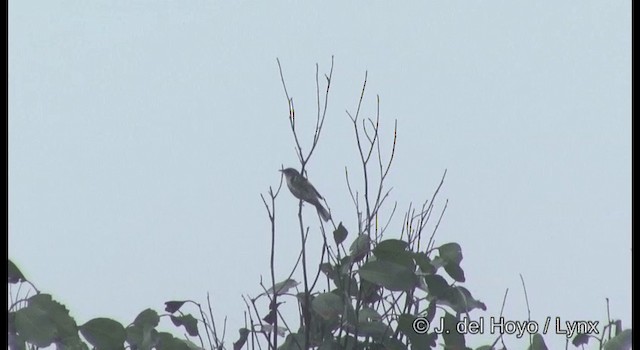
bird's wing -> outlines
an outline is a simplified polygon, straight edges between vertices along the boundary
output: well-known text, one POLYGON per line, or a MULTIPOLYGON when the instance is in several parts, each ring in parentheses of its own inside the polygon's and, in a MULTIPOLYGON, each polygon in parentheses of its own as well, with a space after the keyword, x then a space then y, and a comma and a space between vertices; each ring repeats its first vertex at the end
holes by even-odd
POLYGON ((320 194, 310 182, 308 182, 309 185, 314 194, 318 196, 320 198, 318 199, 323 199, 323 198, 320 194))

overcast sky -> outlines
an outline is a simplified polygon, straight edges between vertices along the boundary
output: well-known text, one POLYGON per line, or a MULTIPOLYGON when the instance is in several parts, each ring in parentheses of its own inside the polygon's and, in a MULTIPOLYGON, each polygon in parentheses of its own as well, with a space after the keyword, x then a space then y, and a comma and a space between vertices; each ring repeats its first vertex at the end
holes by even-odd
MULTIPOLYGON (((431 196, 446 168, 447 176, 435 210, 450 202, 437 234, 437 245, 453 241, 462 245, 467 288, 489 308, 474 317, 498 316, 505 289, 510 288, 504 314, 510 321, 528 318, 519 273, 526 281, 532 319, 541 322, 548 316, 572 320, 607 320, 606 298, 610 299, 610 315, 631 327, 631 1, 476 1, 354 2, 234 1, 49 1, 9 0, 9 34, 9 256, 36 285, 67 305, 80 325, 94 317, 111 317, 127 324, 145 307, 162 310, 164 300, 180 299, 204 300, 209 291, 218 321, 228 316, 228 345, 236 339, 236 329, 244 325, 242 295, 258 295, 260 278, 269 278, 269 222, 259 195, 280 182, 280 166, 298 166, 276 60, 280 58, 290 94, 295 100, 302 144, 308 149, 315 120, 315 63, 324 74, 335 56, 334 78, 323 136, 308 169, 310 179, 329 202, 334 219, 343 222, 353 237, 357 220, 344 178, 345 166, 357 175, 359 167, 352 127, 345 110, 354 111, 366 70, 369 78, 362 115, 375 115, 375 95, 379 95, 384 156, 392 141, 394 120, 398 120, 398 144, 388 184, 394 188, 382 214, 388 216, 395 201, 402 210, 431 196)), ((297 202, 286 192, 278 198, 277 279, 286 278, 298 251, 297 202)), ((312 228, 311 247, 321 245, 315 213, 306 206, 304 214, 312 228)), ((492 342, 492 334, 469 337, 466 343, 474 347, 492 342)), ((399 238, 401 213, 397 213, 387 237, 399 238)), ((555 348, 565 344, 561 335, 547 334, 544 339, 555 348)), ((522 341, 511 337, 506 343, 517 348, 522 341)))

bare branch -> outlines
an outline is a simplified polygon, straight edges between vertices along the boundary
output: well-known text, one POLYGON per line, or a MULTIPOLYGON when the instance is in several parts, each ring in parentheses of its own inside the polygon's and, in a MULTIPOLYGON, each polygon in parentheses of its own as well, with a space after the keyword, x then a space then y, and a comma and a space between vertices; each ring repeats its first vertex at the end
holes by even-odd
MULTIPOLYGON (((531 322, 531 314, 528 297, 525 283, 524 279, 522 275, 523 274, 519 274, 522 284, 527 308, 528 316, 528 321, 531 322)), ((529 336, 530 346, 532 343, 532 334, 529 334, 529 336)))

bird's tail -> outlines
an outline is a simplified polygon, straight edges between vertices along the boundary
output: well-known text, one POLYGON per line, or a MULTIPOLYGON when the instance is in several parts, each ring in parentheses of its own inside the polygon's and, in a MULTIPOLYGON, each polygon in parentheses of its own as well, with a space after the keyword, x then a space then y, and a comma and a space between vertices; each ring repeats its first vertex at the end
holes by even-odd
POLYGON ((326 222, 330 220, 331 218, 330 214, 320 203, 316 203, 315 205, 318 212, 322 219, 326 222))

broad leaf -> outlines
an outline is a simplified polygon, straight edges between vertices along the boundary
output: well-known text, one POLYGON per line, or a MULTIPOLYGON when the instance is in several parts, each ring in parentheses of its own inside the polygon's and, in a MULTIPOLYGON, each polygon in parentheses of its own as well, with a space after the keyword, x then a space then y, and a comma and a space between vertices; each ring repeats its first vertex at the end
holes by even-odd
POLYGON ((604 344, 604 350, 627 350, 631 349, 632 343, 632 331, 633 330, 629 329, 624 330, 604 344))
POLYGON ((78 328, 74 319, 69 315, 69 311, 63 305, 52 299, 51 295, 47 294, 37 294, 27 299, 27 306, 15 312, 14 318, 11 326, 21 335, 21 338, 38 346, 45 347, 56 341, 66 341, 67 339, 72 343, 74 337, 77 337, 78 328))
POLYGON ((274 291, 276 291, 276 295, 281 295, 286 293, 291 289, 296 287, 299 283, 293 279, 287 279, 283 281, 278 283, 277 283, 266 291, 270 294, 273 294, 274 291))
POLYGON ((445 265, 451 263, 457 265, 459 265, 463 257, 460 245, 457 243, 448 243, 443 245, 438 248, 439 252, 439 256, 445 261, 445 265))
POLYGON ((364 234, 360 234, 353 242, 350 247, 350 255, 354 261, 352 262, 357 262, 361 260, 369 253, 370 249, 371 241, 368 236, 364 234))
POLYGON ((239 338, 235 343, 234 341, 233 346, 234 350, 238 350, 242 349, 248 338, 248 336, 250 332, 248 329, 244 328, 240 328, 239 331, 239 338))
POLYGON ((173 313, 179 310, 187 301, 167 301, 169 302, 165 302, 165 311, 170 312, 168 313, 173 313))
POLYGON ((537 333, 533 335, 533 336, 531 345, 528 348, 528 350, 548 350, 548 349, 541 334, 537 333))
POLYGON ((127 335, 124 327, 116 321, 108 318, 96 318, 89 321, 80 327, 80 331, 84 338, 91 344, 98 349, 124 349, 124 344, 127 335))
POLYGON ((348 234, 348 233, 346 229, 342 224, 342 222, 340 222, 337 229, 333 231, 334 240, 336 244, 337 245, 341 244, 346 238, 348 234))
POLYGON ((10 260, 8 260, 8 283, 14 284, 22 281, 26 281, 26 278, 13 262, 10 260))
POLYGON ((318 295, 312 300, 311 304, 314 311, 327 320, 334 319, 343 312, 344 308, 344 304, 341 297, 333 293, 323 293, 318 295))
POLYGON ((405 291, 412 290, 417 284, 417 277, 412 270, 404 266, 392 262, 381 260, 367 262, 360 268, 358 272, 362 278, 368 281, 381 286, 392 291, 405 291))
POLYGON ((197 320, 190 314, 179 316, 175 316, 171 315, 170 318, 172 322, 175 326, 184 326, 185 329, 190 336, 198 336, 197 320))
POLYGON ((464 272, 460 266, 456 264, 450 263, 444 266, 445 273, 446 272, 452 278, 456 281, 459 282, 465 282, 465 277, 464 272))
POLYGON ((157 327, 159 323, 159 316, 157 312, 149 308, 141 312, 135 319, 133 323, 137 325, 146 326, 148 326, 152 328, 157 327))

